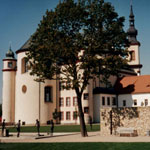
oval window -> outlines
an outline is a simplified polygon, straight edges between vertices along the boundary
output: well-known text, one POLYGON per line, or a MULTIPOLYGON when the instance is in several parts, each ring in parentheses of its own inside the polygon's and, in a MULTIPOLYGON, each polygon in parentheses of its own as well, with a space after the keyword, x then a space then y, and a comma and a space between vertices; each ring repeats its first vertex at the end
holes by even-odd
POLYGON ((26 93, 27 89, 27 88, 24 84, 22 87, 22 92, 25 93, 26 93))

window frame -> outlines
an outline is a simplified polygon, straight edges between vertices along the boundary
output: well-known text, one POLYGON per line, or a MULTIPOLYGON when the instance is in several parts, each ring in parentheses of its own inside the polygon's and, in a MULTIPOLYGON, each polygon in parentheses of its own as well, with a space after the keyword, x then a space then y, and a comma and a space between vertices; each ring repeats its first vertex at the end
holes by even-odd
POLYGON ((73 97, 73 106, 78 106, 78 104, 77 97, 73 97))
POLYGON ((124 107, 128 106, 126 104, 126 100, 123 100, 123 107, 124 107))
POLYGON ((62 110, 60 113, 60 121, 63 121, 64 119, 64 112, 62 110))
POLYGON ((145 99, 144 102, 145 106, 148 106, 148 99, 145 99))
POLYGON ((11 69, 13 68, 13 62, 8 62, 7 67, 11 69), (10 67, 10 65, 11 65, 11 66, 10 67))
POLYGON ((78 118, 78 112, 77 111, 73 111, 73 120, 77 120, 78 118), (75 114, 76 112, 76 116, 75 118, 75 114))
POLYGON ((59 105, 60 107, 64 107, 64 99, 65 98, 61 97, 59 99, 59 105))
POLYGON ((135 51, 133 50, 131 51, 130 52, 130 61, 135 61, 135 51))
POLYGON ((116 106, 117 104, 116 97, 112 97, 112 106, 116 106))
POLYGON ((110 106, 110 97, 107 97, 107 105, 110 106))
POLYGON ((44 102, 53 102, 53 87, 51 86, 45 86, 44 89, 44 102), (48 96, 47 95, 46 96, 47 92, 49 95, 49 99, 48 101, 46 97, 48 96), (48 90, 49 87, 50 90, 48 90))
POLYGON ((71 113, 72 112, 68 111, 66 113, 66 120, 71 120, 71 113), (68 117, 67 113, 68 114, 69 112, 69 119, 68 117))
POLYGON ((84 107, 84 112, 85 114, 89 114, 89 107, 84 107), (88 111, 87 112, 87 110, 88 110, 88 111))
POLYGON ((71 97, 66 97, 66 107, 70 107, 71 105, 71 97), (69 100, 67 103, 68 98, 69 100), (69 101, 69 106, 68 104, 69 101))
POLYGON ((83 96, 84 101, 85 100, 89 100, 89 93, 84 93, 83 96))
POLYGON ((137 106, 137 99, 135 99, 133 100, 134 106, 137 106))
POLYGON ((105 106, 105 96, 102 96, 102 106, 105 106))
POLYGON ((22 73, 27 73, 29 71, 27 57, 26 59, 25 57, 21 59, 21 73, 24 74, 22 73))

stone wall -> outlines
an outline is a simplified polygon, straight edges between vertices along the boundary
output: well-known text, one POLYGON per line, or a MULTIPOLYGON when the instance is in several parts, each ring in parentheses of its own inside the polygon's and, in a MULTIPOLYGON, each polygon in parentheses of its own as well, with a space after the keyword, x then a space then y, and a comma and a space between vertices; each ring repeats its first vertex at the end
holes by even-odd
POLYGON ((131 127, 137 130, 138 135, 140 135, 144 136, 147 134, 147 130, 150 130, 150 107, 131 107, 129 108, 101 108, 100 110, 100 114, 101 130, 101 134, 104 135, 116 134, 116 129, 119 127, 124 127, 129 128, 131 127))

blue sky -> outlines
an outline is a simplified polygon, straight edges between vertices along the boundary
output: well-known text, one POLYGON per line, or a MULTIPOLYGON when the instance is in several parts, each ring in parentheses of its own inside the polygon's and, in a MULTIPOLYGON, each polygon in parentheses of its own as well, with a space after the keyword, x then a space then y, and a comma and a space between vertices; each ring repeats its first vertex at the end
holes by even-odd
MULTIPOLYGON (((2 70, 3 64, 2 59, 4 59, 5 55, 9 48, 10 42, 11 44, 12 49, 14 52, 17 50, 23 45, 30 36, 34 33, 36 29, 47 9, 49 10, 55 8, 59 1, 60 0, 0 0, 1 5, 0 6, 0 61, 0 69, 2 70)), ((140 52, 141 60, 141 64, 143 64, 142 72, 143 76, 145 74, 150 74, 150 67, 149 69, 150 61, 150 26, 150 20, 149 16, 150 12, 150 0, 133 0, 133 9, 135 17, 135 26, 138 30, 138 39, 141 43, 140 52)), ((118 12, 119 16, 125 16, 125 21, 124 25, 125 25, 124 29, 127 30, 129 26, 129 21, 130 4, 130 0, 104 0, 112 3, 112 4, 115 8, 116 12, 118 12)), ((0 72, 0 102, 1 104, 2 86, 2 72, 1 70, 0 72)))

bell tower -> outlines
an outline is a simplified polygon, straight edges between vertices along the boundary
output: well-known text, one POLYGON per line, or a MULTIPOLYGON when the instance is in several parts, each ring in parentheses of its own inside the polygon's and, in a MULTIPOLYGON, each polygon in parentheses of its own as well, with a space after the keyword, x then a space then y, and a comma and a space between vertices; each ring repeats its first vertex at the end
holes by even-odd
POLYGON ((3 82, 2 99, 2 108, 3 106, 2 118, 6 120, 6 122, 10 123, 14 122, 15 112, 15 85, 16 69, 16 61, 17 61, 14 56, 14 54, 10 46, 10 48, 6 54, 5 60, 4 58, 3 61, 3 82))
POLYGON ((129 29, 127 30, 128 38, 130 45, 129 49, 128 47, 129 55, 129 59, 128 57, 129 62, 128 62, 130 66, 137 74, 138 75, 142 74, 141 73, 142 64, 141 66, 140 62, 140 43, 137 39, 136 36, 137 38, 138 33, 137 29, 135 27, 133 10, 132 3, 130 7, 129 23, 129 29))

